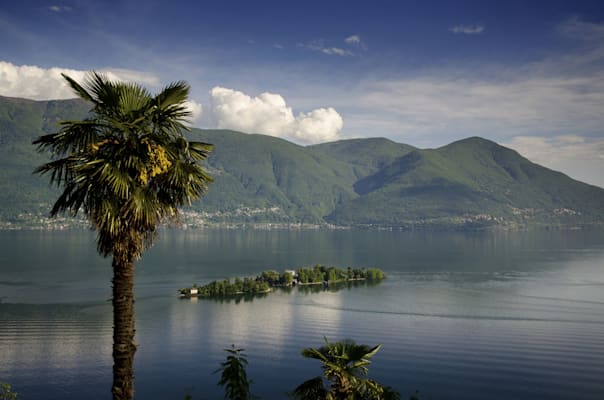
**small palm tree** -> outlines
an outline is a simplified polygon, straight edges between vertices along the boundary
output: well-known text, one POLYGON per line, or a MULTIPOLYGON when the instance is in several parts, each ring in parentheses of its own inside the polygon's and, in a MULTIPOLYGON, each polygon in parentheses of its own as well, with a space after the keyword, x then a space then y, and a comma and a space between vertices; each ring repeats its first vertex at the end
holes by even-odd
POLYGON ((59 132, 42 136, 34 141, 40 151, 49 151, 53 157, 52 161, 37 168, 36 173, 50 174, 50 181, 63 190, 51 210, 52 217, 62 213, 78 214, 84 212, 97 234, 97 249, 104 256, 112 256, 113 278, 113 292, 112 299, 114 318, 113 357, 114 361, 112 394, 114 399, 132 399, 134 395, 135 320, 134 315, 134 263, 152 243, 159 225, 164 221, 176 220, 179 214, 178 208, 201 196, 211 179, 198 163, 207 158, 212 146, 205 143, 187 141, 181 132, 186 128, 185 123, 190 114, 186 107, 189 87, 184 81, 173 83, 154 96, 138 84, 109 81, 103 74, 91 73, 82 86, 67 75, 62 75, 78 96, 92 104, 91 116, 83 120, 62 122, 59 132))
POLYGON ((236 348, 234 344, 230 349, 223 349, 229 354, 224 362, 220 363, 221 367, 214 372, 216 373, 221 372, 221 377, 217 385, 225 387, 225 400, 249 400, 254 398, 250 391, 250 386, 253 382, 248 379, 246 369, 248 362, 243 348, 236 348))
POLYGON ((305 357, 319 360, 322 364, 323 377, 319 376, 302 383, 293 391, 293 397, 304 400, 316 399, 337 400, 354 400, 358 399, 367 400, 397 399, 400 395, 391 389, 364 377, 368 372, 368 365, 371 364, 370 358, 374 356, 381 347, 381 344, 371 348, 365 345, 357 345, 353 340, 347 340, 340 342, 331 343, 325 338, 326 345, 319 348, 309 348, 303 349, 301 354, 305 357), (329 381, 329 386, 324 385, 329 381))

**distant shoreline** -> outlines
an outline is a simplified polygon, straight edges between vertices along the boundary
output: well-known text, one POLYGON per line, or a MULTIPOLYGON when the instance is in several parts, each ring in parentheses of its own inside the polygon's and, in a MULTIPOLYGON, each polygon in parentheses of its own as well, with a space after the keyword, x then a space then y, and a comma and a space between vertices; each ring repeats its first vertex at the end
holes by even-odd
MULTIPOLYGON (((192 224, 184 222, 178 225, 163 224, 160 228, 166 230, 170 229, 183 231, 188 230, 220 229, 235 230, 287 230, 294 231, 341 230, 362 230, 410 232, 415 231, 436 232, 440 231, 451 232, 459 231, 463 232, 482 231, 514 231, 537 230, 581 230, 600 229, 604 228, 604 223, 596 222, 575 224, 537 223, 539 222, 522 224, 514 222, 483 225, 470 223, 450 223, 446 224, 429 221, 414 221, 403 225, 358 224, 352 225, 339 225, 324 223, 319 224, 301 223, 255 222, 209 222, 192 224)), ((57 231, 91 229, 87 220, 62 217, 54 218, 29 216, 25 222, 0 221, 0 231, 57 231)))

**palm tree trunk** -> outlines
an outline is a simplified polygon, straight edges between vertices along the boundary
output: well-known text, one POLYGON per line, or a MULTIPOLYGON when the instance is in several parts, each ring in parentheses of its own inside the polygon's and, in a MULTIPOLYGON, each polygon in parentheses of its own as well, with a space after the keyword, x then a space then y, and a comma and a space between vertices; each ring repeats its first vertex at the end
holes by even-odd
POLYGON ((120 256, 114 253, 112 264, 113 270, 113 298, 112 298, 114 321, 113 350, 113 381, 112 392, 114 400, 134 400, 134 357, 136 349, 136 345, 134 340, 135 332, 134 289, 134 262, 131 255, 120 256))

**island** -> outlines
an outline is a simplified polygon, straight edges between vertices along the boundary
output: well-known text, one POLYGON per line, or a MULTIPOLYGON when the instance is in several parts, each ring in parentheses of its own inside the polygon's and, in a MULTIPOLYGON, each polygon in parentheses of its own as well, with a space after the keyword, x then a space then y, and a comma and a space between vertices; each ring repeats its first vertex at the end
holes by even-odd
POLYGON ((222 280, 214 281, 202 286, 195 284, 190 287, 178 289, 181 298, 219 298, 231 296, 265 294, 278 287, 290 287, 300 285, 321 285, 325 287, 334 284, 357 281, 369 281, 373 282, 380 281, 385 278, 384 272, 378 268, 351 268, 343 269, 336 267, 317 264, 311 267, 305 267, 294 270, 287 270, 281 273, 275 270, 266 270, 254 278, 246 277, 242 278, 238 277, 233 280, 229 278, 222 280))

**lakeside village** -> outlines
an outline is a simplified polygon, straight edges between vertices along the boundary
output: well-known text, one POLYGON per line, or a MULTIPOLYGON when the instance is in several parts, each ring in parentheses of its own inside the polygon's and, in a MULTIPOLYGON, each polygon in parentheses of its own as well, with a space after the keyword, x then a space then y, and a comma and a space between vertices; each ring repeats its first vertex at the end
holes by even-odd
POLYGON ((378 268, 349 268, 345 269, 317 264, 316 266, 294 270, 287 270, 281 273, 275 270, 266 270, 254 278, 246 277, 242 278, 238 277, 233 280, 229 278, 219 281, 214 281, 202 286, 196 284, 191 287, 183 288, 178 290, 182 298, 217 298, 242 295, 250 295, 267 293, 278 287, 290 287, 300 285, 322 285, 326 288, 331 284, 359 281, 366 281, 377 282, 385 278, 384 272, 378 268))

